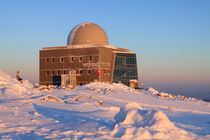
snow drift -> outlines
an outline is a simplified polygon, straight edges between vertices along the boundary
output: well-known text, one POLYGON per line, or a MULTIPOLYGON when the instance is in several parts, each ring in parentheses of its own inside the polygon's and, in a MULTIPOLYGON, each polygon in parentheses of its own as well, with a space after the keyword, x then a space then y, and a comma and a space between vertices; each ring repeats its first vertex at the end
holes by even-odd
POLYGON ((144 139, 190 139, 195 136, 194 135, 189 133, 182 129, 176 127, 168 118, 166 114, 161 111, 151 110, 145 110, 140 106, 136 103, 131 102, 127 104, 120 109, 119 113, 116 114, 115 118, 116 124, 112 134, 115 137, 119 137, 125 139, 139 139, 137 138, 144 139))
POLYGON ((122 84, 116 83, 111 84, 103 83, 92 83, 82 86, 78 86, 74 89, 59 89, 52 86, 50 87, 43 86, 35 88, 27 81, 23 81, 23 84, 0 70, 0 139, 124 139, 206 139, 210 139, 210 103, 205 102, 191 98, 186 98, 180 95, 181 96, 172 97, 172 95, 167 93, 157 91, 151 87, 145 90, 134 90, 122 84))
POLYGON ((3 91, 2 95, 3 94, 4 94, 6 98, 14 98, 23 97, 24 95, 28 95, 32 93, 33 91, 33 85, 27 80, 23 80, 23 84, 16 80, 16 79, 5 73, 1 70, 0 71, 0 87, 1 91, 3 91))

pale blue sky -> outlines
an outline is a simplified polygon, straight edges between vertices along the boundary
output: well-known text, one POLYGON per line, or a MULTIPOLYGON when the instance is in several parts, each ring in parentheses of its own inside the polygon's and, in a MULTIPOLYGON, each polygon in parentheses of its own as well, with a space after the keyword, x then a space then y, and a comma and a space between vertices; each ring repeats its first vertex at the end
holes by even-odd
POLYGON ((140 71, 143 79, 146 86, 151 86, 163 91, 188 95, 200 95, 206 93, 206 96, 210 96, 210 0, 77 0, 73 1, 69 0, 38 0, 34 1, 26 0, 0 0, 0 58, 0 69, 14 76, 17 69, 21 70, 22 77, 29 80, 34 83, 38 81, 39 57, 39 50, 44 47, 49 46, 59 46, 66 45, 67 37, 72 28, 76 25, 83 22, 92 22, 101 26, 106 32, 109 38, 109 44, 114 46, 131 49, 131 51, 137 52, 140 71))

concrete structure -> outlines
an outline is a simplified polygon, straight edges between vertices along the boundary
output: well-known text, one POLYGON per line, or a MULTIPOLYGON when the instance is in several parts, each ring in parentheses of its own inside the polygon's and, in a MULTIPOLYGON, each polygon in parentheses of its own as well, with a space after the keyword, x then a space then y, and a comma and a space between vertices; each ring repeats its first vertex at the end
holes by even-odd
MULTIPOLYGON (((46 47, 40 50, 40 77, 39 81, 41 85, 61 85, 63 80, 70 79, 71 83, 74 80, 76 85, 80 85, 85 84, 96 81, 111 83, 114 82, 121 82, 129 86, 131 80, 138 80, 137 62, 136 57, 136 53, 129 51, 131 50, 110 46, 108 44, 108 38, 104 30, 99 26, 93 23, 83 23, 76 26, 69 34, 67 42, 67 46, 51 47, 46 47), (62 78, 66 76, 69 78, 62 78)), ((135 85, 138 87, 138 84, 135 85)))

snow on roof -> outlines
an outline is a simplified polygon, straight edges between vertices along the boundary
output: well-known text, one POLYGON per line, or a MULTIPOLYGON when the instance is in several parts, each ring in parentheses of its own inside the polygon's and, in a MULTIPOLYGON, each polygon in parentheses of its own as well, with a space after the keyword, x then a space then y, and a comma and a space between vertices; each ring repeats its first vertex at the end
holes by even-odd
POLYGON ((138 80, 134 79, 131 79, 130 82, 138 83, 138 80))

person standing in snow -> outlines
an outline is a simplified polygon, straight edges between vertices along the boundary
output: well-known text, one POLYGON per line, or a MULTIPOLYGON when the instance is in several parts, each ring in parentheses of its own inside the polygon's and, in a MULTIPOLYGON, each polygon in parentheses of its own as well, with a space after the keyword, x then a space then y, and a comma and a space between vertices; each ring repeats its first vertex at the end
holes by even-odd
POLYGON ((20 73, 19 69, 16 73, 16 79, 22 83, 23 83, 22 77, 21 79, 20 76, 19 77, 20 73))

